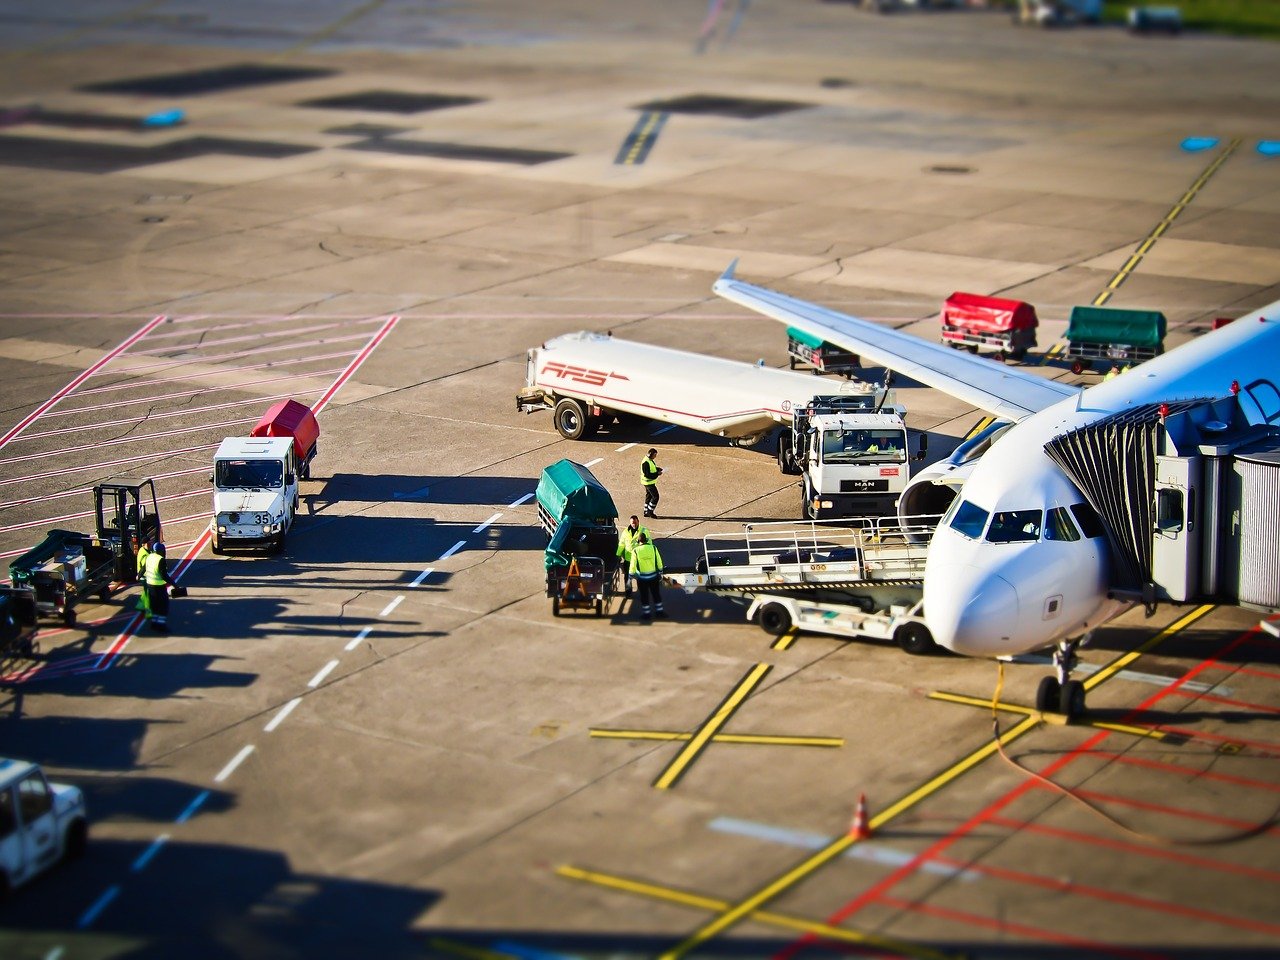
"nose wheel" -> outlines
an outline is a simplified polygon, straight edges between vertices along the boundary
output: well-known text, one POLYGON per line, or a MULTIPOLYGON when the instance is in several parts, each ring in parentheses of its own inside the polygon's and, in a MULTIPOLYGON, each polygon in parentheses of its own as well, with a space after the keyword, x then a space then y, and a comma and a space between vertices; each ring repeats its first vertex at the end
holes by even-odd
POLYGON ((1070 719, 1075 719, 1084 714, 1086 707, 1085 687, 1081 681, 1070 679, 1070 675, 1078 662, 1075 651, 1081 639, 1060 642, 1053 655, 1056 676, 1043 677, 1037 690, 1036 709, 1042 712, 1060 713, 1070 719))

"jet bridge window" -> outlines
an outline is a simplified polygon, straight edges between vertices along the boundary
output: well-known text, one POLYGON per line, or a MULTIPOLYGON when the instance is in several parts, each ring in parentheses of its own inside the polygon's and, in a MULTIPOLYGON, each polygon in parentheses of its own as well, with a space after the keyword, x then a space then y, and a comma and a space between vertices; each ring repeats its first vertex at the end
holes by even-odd
POLYGON ((1075 525, 1072 521, 1068 509, 1061 507, 1055 507, 1048 511, 1045 528, 1044 539, 1048 541, 1058 541, 1073 542, 1080 540, 1080 534, 1075 525))
POLYGON ((1004 511, 995 513, 985 539, 991 543, 1004 543, 1038 541, 1040 537, 1043 520, 1043 511, 1037 510, 1004 511))
POLYGON ((950 527, 970 539, 976 540, 981 538, 989 516, 988 512, 969 501, 960 501, 958 507, 954 510, 950 523, 950 527))

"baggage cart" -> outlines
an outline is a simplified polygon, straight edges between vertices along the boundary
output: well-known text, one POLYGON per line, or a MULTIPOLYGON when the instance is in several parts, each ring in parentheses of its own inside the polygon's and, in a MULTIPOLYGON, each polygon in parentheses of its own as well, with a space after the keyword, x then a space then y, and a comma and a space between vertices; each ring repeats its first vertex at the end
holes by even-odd
POLYGON ((616 559, 584 556, 571 556, 568 565, 557 564, 547 568, 547 594, 552 600, 552 616, 560 616, 564 610, 593 610, 597 617, 602 616, 605 609, 609 607, 616 587, 617 569, 616 559))
POLYGON ((539 521, 547 537, 544 559, 547 579, 547 596, 552 599, 552 615, 559 616, 562 610, 593 609, 599 617, 612 599, 618 574, 616 508, 609 493, 586 467, 565 458, 543 470, 536 492, 539 521))
POLYGON ((1161 312, 1089 306, 1075 306, 1071 311, 1066 337, 1068 343, 1065 356, 1071 361, 1071 371, 1076 374, 1092 369, 1095 361, 1134 365, 1161 354, 1167 327, 1166 319, 1161 312))
POLYGON ((1036 332, 1038 320, 1034 307, 1027 302, 955 291, 944 303, 941 315, 941 341, 956 349, 966 349, 975 354, 982 348, 995 350, 993 359, 1021 361, 1029 349, 1036 347, 1036 332))
POLYGON ((859 356, 849 351, 826 342, 819 337, 793 327, 787 327, 789 363, 790 369, 794 370, 798 363, 808 364, 817 374, 834 373, 852 380, 855 372, 861 367, 859 356))

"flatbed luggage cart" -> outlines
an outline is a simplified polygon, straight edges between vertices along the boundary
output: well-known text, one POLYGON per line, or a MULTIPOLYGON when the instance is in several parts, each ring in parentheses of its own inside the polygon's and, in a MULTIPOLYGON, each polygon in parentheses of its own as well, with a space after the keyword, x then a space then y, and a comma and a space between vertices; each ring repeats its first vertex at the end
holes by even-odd
POLYGON ((600 617, 609 606, 615 591, 618 567, 616 563, 599 557, 571 557, 568 565, 555 565, 547 569, 547 594, 552 600, 552 614, 559 617, 565 610, 594 610, 595 616, 600 617))
POLYGON ((84 599, 95 595, 103 601, 109 597, 112 583, 116 579, 117 561, 116 552, 93 536, 62 530, 51 530, 41 543, 13 561, 10 566, 10 576, 14 587, 29 591, 37 614, 60 618, 68 627, 76 623, 76 606, 84 599))
POLYGON ((37 612, 35 604, 34 591, 26 588, 0 587, 0 659, 16 656, 29 657, 35 652, 36 646, 34 639, 37 629, 37 612))
POLYGON ((1162 312, 1088 306, 1077 306, 1072 309, 1066 334, 1068 343, 1065 355, 1071 362, 1071 371, 1077 375, 1093 368, 1095 361, 1134 365, 1161 355, 1167 327, 1166 319, 1162 312))
POLYGON ((815 373, 833 373, 852 379, 861 365, 859 356, 849 351, 826 342, 821 338, 793 327, 787 327, 789 363, 790 369, 794 370, 799 362, 812 367, 815 373))
POLYGON ((975 354, 981 348, 994 350, 993 359, 1022 361, 1030 348, 1035 348, 1038 319, 1034 307, 1026 302, 955 291, 944 303, 940 317, 942 342, 955 349, 966 349, 975 354))

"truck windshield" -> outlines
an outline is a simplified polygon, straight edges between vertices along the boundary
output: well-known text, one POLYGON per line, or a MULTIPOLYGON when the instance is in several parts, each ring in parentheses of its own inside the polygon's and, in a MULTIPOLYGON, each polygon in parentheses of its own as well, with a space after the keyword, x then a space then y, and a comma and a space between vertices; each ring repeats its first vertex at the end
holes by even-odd
POLYGON ((834 429, 822 431, 822 457, 824 462, 831 463, 873 462, 880 463, 906 463, 905 435, 900 431, 892 430, 863 429, 845 430, 834 429))
POLYGON ((282 486, 283 478, 283 465, 281 461, 271 460, 221 460, 217 462, 215 477, 217 486, 221 488, 277 488, 282 486))

